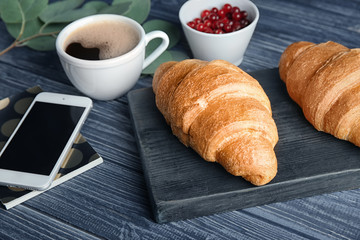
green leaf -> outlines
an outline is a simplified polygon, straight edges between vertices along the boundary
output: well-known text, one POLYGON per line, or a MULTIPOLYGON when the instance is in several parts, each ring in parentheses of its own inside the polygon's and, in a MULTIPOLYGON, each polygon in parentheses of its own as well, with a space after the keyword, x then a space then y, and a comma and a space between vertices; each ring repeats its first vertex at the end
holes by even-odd
POLYGON ((191 58, 190 57, 182 51, 174 50, 169 50, 170 54, 171 52, 172 57, 172 61, 181 61, 187 59, 191 58))
POLYGON ((67 24, 68 23, 54 23, 47 25, 42 31, 42 33, 51 33, 55 32, 59 33, 67 24))
MULTIPOLYGON (((151 0, 132 0, 132 2, 128 11, 123 14, 123 15, 133 19, 134 20, 141 24, 146 20, 150 12, 151 6, 151 0)), ((113 5, 114 5, 121 3, 126 2, 129 0, 114 0, 112 4, 113 5)))
MULTIPOLYGON (((163 20, 156 19, 148 21, 142 25, 146 33, 156 30, 160 30, 165 32, 168 36, 170 41, 169 44, 168 49, 172 48, 174 46, 179 42, 181 35, 179 28, 175 25, 169 22, 163 20)), ((156 46, 160 44, 161 40, 158 40, 156 46)))
POLYGON ((0 13, 1 15, 1 11, 5 9, 6 9, 8 1, 9 0, 0 0, 0 13))
POLYGON ((22 12, 21 6, 18 0, 1 0, 0 3, 1 13, 0 11, 2 20, 6 23, 21 23, 22 21, 22 16, 21 12, 22 12), (5 9, 7 10, 2 10, 5 9))
POLYGON ((0 9, 4 10, 0 11, 2 20, 7 23, 21 23, 23 19, 22 14, 24 14, 24 21, 31 20, 37 17, 43 9, 47 6, 48 0, 0 0, 0 9))
POLYGON ((55 46, 56 38, 55 38, 51 36, 41 36, 27 42, 26 41, 26 46, 31 48, 35 50, 41 51, 45 51, 54 50, 55 48, 55 46))
POLYGON ((98 12, 104 8, 109 6, 106 2, 100 1, 91 1, 84 4, 83 8, 86 9, 93 9, 97 11, 98 12))
POLYGON ((95 14, 98 12, 94 9, 82 9, 84 8, 80 9, 70 10, 63 14, 60 14, 55 16, 46 23, 68 23, 81 18, 91 15, 95 14))
MULTIPOLYGON (((25 28, 23 33, 20 39, 21 40, 30 36, 32 36, 38 33, 42 25, 41 21, 38 20, 40 19, 32 19, 34 20, 27 21, 25 24, 25 28)), ((15 39, 18 36, 21 28, 21 23, 6 23, 6 25, 7 29, 11 36, 13 36, 15 39)))
MULTIPOLYGON (((43 51, 51 50, 55 49, 55 44, 56 38, 53 36, 40 36, 28 41, 23 44, 23 46, 27 46, 31 48, 36 50, 43 51)), ((26 27, 20 41, 24 39, 38 34, 43 24, 39 19, 34 19, 26 22, 26 27)), ((21 27, 21 23, 10 23, 6 24, 8 31, 14 38, 18 36, 21 27)), ((66 25, 64 24, 50 24, 45 28, 43 32, 46 33, 52 32, 59 31, 66 25)))
POLYGON ((131 4, 131 2, 129 1, 121 3, 112 5, 104 8, 99 11, 100 14, 114 14, 123 15, 128 11, 131 4))
POLYGON ((158 58, 142 71, 142 74, 154 74, 156 69, 160 66, 159 65, 165 62, 172 61, 172 54, 168 51, 166 51, 162 53, 158 58))
MULTIPOLYGON (((34 19, 25 23, 25 28, 22 37, 19 39, 20 41, 28 37, 39 34, 39 32, 43 24, 39 19, 34 19)), ((21 23, 7 23, 6 25, 7 29, 11 36, 15 38, 18 36, 21 28, 21 23)), ((42 33, 46 33, 59 32, 68 24, 60 23, 58 24, 52 24, 48 25, 43 29, 42 33)))
POLYGON ((53 19, 60 18, 61 14, 62 15, 66 16, 68 14, 67 12, 76 8, 82 4, 84 0, 63 0, 65 1, 60 1, 50 4, 43 10, 39 16, 42 21, 46 23, 50 23, 53 22, 53 19))
POLYGON ((25 13, 25 19, 26 21, 31 20, 39 16, 39 15, 48 5, 48 0, 19 0, 19 1, 24 13, 25 13))

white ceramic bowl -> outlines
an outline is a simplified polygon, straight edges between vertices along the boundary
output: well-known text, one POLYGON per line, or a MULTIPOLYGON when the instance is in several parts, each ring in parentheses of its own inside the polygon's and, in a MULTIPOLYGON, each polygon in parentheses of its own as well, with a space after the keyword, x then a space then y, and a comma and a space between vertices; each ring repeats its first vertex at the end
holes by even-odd
POLYGON ((255 4, 248 0, 189 0, 183 4, 179 12, 179 18, 185 35, 194 57, 195 58, 209 61, 217 59, 221 59, 226 60, 236 65, 240 65, 243 59, 244 54, 247 48, 256 26, 259 18, 259 11, 255 4), (247 11, 250 24, 244 28, 234 32, 222 34, 211 34, 198 31, 188 26, 187 23, 195 18, 199 18, 202 11, 206 9, 210 10, 214 7, 221 9, 225 3, 230 3, 233 7, 236 6, 243 10, 247 11))

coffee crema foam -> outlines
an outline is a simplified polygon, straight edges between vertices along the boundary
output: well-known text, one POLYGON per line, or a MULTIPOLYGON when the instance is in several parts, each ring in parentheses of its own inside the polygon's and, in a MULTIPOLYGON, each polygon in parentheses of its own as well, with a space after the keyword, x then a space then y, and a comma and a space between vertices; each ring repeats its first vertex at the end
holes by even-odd
POLYGON ((128 52, 134 48, 138 43, 140 38, 138 33, 129 23, 107 20, 103 21, 89 24, 78 29, 69 35, 65 42, 66 49, 70 45, 75 43, 79 43, 85 48, 95 48, 99 49, 99 59, 102 60, 108 59, 120 56, 128 52))

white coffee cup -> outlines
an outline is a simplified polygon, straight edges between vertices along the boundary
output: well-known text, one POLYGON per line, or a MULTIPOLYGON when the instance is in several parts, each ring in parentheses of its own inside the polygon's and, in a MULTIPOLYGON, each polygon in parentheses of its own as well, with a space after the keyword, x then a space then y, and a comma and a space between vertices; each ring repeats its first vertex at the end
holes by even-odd
POLYGON ((153 31, 146 34, 143 28, 135 21, 129 18, 123 16, 111 14, 100 14, 86 17, 73 22, 64 28, 57 37, 56 44, 56 49, 61 63, 64 69, 66 74, 72 83, 78 90, 92 98, 100 100, 110 100, 118 98, 128 92, 136 83, 140 76, 143 69, 145 68, 164 52, 168 46, 169 42, 168 36, 163 31, 153 31), (74 57, 66 53, 67 38, 76 30, 87 25, 107 20, 124 22, 131 25, 135 29, 139 36, 139 42, 133 49, 126 53, 117 57, 103 60, 85 60, 74 57), (161 38, 162 42, 145 60, 145 48, 150 41, 156 38, 161 38))

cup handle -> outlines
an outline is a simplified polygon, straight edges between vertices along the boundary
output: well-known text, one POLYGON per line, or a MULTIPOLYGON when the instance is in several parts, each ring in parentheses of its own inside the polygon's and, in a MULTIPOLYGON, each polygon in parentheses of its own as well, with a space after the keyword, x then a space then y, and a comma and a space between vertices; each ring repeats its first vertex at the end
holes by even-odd
POLYGON ((169 39, 166 33, 165 33, 161 31, 153 31, 151 32, 146 34, 145 37, 145 45, 147 46, 150 41, 156 38, 161 38, 162 40, 161 44, 145 59, 143 65, 143 69, 144 69, 149 65, 164 52, 167 48, 169 44, 169 39))

